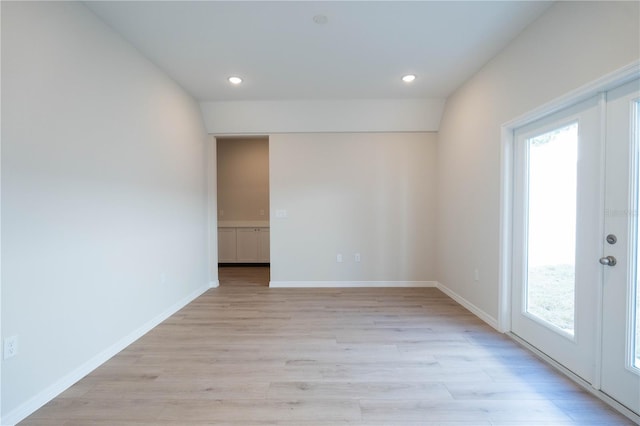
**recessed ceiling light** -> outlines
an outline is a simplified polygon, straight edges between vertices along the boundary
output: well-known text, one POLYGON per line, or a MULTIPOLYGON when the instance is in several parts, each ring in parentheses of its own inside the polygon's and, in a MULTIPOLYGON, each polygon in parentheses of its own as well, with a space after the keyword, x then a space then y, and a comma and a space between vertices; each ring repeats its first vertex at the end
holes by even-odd
POLYGON ((229 82, 235 85, 242 83, 242 79, 240 77, 234 76, 232 76, 228 78, 228 80, 229 82))
POLYGON ((318 14, 313 17, 313 21, 317 24, 319 25, 323 25, 328 23, 328 18, 327 16, 322 14, 318 14))
POLYGON ((402 80, 407 83, 413 82, 416 78, 416 76, 412 74, 410 74, 402 77, 402 80))

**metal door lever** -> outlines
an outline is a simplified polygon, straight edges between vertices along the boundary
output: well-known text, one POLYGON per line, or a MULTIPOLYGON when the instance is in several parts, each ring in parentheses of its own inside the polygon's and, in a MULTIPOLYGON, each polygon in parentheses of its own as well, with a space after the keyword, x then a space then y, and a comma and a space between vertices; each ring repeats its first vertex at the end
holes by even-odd
POLYGON ((599 263, 606 266, 615 266, 617 263, 617 259, 613 256, 606 256, 599 259, 599 263))

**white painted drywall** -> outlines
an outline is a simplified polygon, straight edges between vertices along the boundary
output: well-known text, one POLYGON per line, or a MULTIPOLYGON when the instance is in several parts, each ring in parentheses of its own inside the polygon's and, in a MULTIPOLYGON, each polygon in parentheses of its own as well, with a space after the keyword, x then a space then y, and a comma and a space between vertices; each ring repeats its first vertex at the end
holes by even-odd
POLYGON ((447 100, 438 138, 438 176, 437 277, 440 282, 494 318, 498 316, 500 166, 501 125, 597 78, 640 58, 640 13, 637 2, 558 2, 519 36, 504 50, 447 100), (477 267, 481 280, 474 282, 474 271, 477 267))
POLYGON ((2 336, 19 336, 19 355, 2 362, 2 413, 7 416, 46 389, 209 282, 207 261, 206 136, 198 104, 170 79, 114 33, 79 2, 2 2, 2 336))
POLYGON ((268 138, 217 138, 217 187, 218 221, 269 221, 269 143, 268 138))
POLYGON ((276 134, 270 136, 271 230, 271 281, 284 282, 300 281, 347 282, 382 281, 391 282, 432 281, 435 273, 435 199, 436 135, 431 133, 344 133, 340 134, 276 134), (277 210, 286 210, 287 218, 278 218, 277 210), (354 262, 354 253, 361 253, 361 263, 354 262), (336 263, 337 253, 343 253, 343 263, 336 263))
POLYGON ((437 131, 445 99, 401 99, 377 100, 366 100, 283 101, 244 101, 204 102, 200 104, 208 132, 216 135, 292 133, 353 132, 420 132, 437 131))

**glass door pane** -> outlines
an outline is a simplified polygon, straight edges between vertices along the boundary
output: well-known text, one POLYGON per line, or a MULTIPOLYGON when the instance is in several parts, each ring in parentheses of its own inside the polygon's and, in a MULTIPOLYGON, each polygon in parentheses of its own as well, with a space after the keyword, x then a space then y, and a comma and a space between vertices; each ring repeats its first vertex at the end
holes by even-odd
POLYGON ((526 313, 573 336, 575 324, 576 220, 578 138, 578 123, 574 122, 528 139, 528 197, 527 260, 526 313))

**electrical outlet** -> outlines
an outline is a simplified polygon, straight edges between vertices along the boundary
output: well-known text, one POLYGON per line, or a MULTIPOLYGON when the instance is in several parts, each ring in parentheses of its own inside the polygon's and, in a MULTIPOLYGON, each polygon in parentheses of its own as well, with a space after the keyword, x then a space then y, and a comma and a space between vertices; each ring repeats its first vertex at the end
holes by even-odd
POLYGON ((276 213, 276 218, 286 218, 288 217, 288 213, 286 209, 277 209, 275 213, 276 213))
POLYGON ((222 217, 224 216, 224 210, 220 209, 219 212, 219 216, 222 217))
POLYGON ((342 263, 343 261, 343 255, 340 253, 338 253, 336 257, 336 261, 339 263, 342 263))
POLYGON ((259 211, 259 215, 262 216, 266 215, 265 214, 265 210, 264 209, 260 209, 259 211))
POLYGON ((16 336, 12 336, 7 338, 4 340, 4 359, 7 359, 16 356, 18 351, 18 337, 16 336))
POLYGON ((360 262, 361 260, 361 254, 359 253, 355 253, 354 256, 354 261, 356 262, 360 262))

